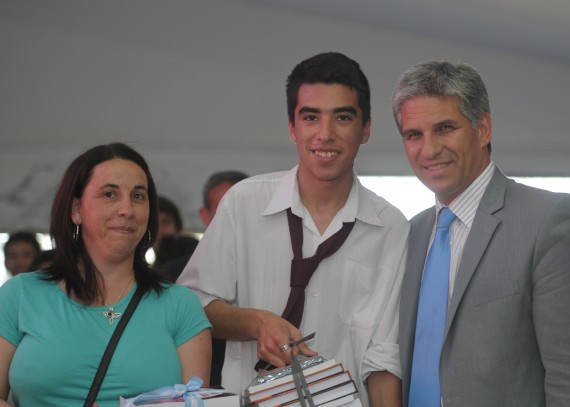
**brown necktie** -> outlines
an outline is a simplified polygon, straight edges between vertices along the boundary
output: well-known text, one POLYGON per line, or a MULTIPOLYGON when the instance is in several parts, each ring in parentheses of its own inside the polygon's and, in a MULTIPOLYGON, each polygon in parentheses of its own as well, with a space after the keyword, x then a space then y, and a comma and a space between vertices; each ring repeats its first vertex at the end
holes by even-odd
POLYGON ((312 256, 308 258, 302 258, 303 234, 303 227, 301 218, 293 214, 290 208, 287 211, 290 234, 294 257, 291 264, 291 270, 290 281, 291 291, 284 311, 282 317, 290 322, 297 328, 300 326, 304 308, 305 296, 305 289, 321 261, 335 252, 340 248, 348 236, 355 222, 344 223, 341 229, 318 246, 316 253, 312 256))
MULTIPOLYGON (((348 236, 354 225, 354 222, 343 223, 342 228, 337 232, 319 245, 314 255, 308 258, 302 258, 303 234, 303 228, 302 219, 292 213, 289 207, 287 213, 290 235, 294 256, 291 263, 290 285, 291 289, 287 303, 282 315, 282 318, 286 319, 296 327, 299 328, 303 314, 305 298, 305 289, 318 266, 320 261, 336 252, 342 245, 348 236)), ((255 367, 256 371, 264 367, 265 362, 260 360, 255 367)), ((266 370, 271 368, 271 366, 265 366, 266 370)))

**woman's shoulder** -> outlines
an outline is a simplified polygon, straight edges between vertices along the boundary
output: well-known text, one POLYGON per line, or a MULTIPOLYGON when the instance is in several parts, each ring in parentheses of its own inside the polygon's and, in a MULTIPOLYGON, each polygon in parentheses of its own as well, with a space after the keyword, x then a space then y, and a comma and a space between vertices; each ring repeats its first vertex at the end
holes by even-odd
POLYGON ((180 318, 184 319, 199 312, 203 312, 201 304, 196 295, 188 288, 184 286, 175 284, 167 284, 159 295, 153 291, 147 296, 143 297, 141 303, 143 308, 149 312, 163 314, 168 319, 178 320, 180 318))
POLYGON ((53 298, 56 292, 55 288, 58 288, 56 282, 46 280, 42 272, 29 272, 16 275, 5 282, 0 288, 0 297, 2 297, 3 301, 18 303, 24 298, 27 302, 35 302, 41 299, 49 298, 53 298))
POLYGON ((188 287, 178 284, 173 283, 169 283, 164 286, 163 293, 164 294, 172 298, 183 298, 192 297, 196 295, 188 287))
POLYGON ((17 287, 26 287, 47 286, 51 283, 45 280, 45 273, 38 271, 21 273, 8 279, 3 285, 2 287, 6 287, 10 289, 13 289, 17 287))

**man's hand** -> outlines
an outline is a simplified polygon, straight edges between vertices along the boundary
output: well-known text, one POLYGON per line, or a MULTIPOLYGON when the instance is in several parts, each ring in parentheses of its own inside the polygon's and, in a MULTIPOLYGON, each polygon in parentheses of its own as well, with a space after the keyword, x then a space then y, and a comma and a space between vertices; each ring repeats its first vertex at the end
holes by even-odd
POLYGON ((270 364, 276 367, 284 367, 290 363, 290 355, 292 351, 295 354, 301 353, 307 356, 314 356, 318 354, 313 351, 303 342, 292 348, 288 348, 284 350, 281 347, 290 343, 300 340, 303 336, 297 328, 284 319, 268 311, 260 310, 249 310, 256 313, 260 322, 258 326, 256 335, 257 343, 258 357, 266 361, 270 364))
POLYGON ((297 328, 284 319, 269 311, 250 308, 240 308, 234 307, 220 300, 211 301, 204 309, 213 327, 212 336, 232 340, 257 340, 257 356, 275 367, 283 367, 289 364, 291 350, 296 354, 301 353, 307 356, 314 356, 318 354, 313 351, 303 342, 292 349, 281 350, 281 346, 300 340, 303 336, 297 328))

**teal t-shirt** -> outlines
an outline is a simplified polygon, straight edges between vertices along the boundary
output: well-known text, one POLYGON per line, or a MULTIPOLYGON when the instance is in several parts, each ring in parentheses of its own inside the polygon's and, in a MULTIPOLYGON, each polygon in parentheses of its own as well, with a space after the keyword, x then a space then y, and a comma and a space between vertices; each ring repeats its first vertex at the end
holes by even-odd
MULTIPOLYGON (((38 272, 20 274, 7 281, 0 289, 0 335, 17 347, 9 370, 9 379, 14 401, 19 407, 54 406, 82 406, 105 349, 118 321, 111 325, 103 314, 107 307, 84 306, 69 298, 57 283, 43 280, 38 272)), ((176 348, 203 330, 211 327, 197 298, 190 290, 182 286, 170 285, 159 296, 153 290, 143 297, 122 335, 110 364, 97 399, 100 407, 118 407, 120 396, 132 397, 159 387, 181 383, 181 370, 176 348)), ((124 312, 137 286, 115 306, 115 312, 124 312)))

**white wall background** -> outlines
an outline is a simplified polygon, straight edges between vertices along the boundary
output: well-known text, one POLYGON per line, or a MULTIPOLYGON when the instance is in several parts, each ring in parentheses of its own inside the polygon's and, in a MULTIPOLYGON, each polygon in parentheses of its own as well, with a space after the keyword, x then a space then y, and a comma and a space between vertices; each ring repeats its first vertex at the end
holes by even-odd
POLYGON ((3 0, 0 4, 0 231, 25 228, 44 232, 48 228, 50 204, 59 179, 71 159, 92 145, 114 141, 128 141, 148 159, 160 192, 179 203, 188 229, 201 228, 196 213, 201 203, 200 190, 209 173, 223 169, 239 169, 252 174, 289 168, 296 163, 296 152, 288 137, 284 89, 285 78, 297 62, 318 52, 334 50, 346 53, 360 63, 371 83, 373 99, 373 138, 362 150, 357 165, 358 173, 385 175, 411 174, 391 115, 389 94, 403 69, 426 58, 468 62, 481 72, 489 88, 494 120, 493 158, 510 175, 570 175, 570 142, 567 125, 570 66, 500 49, 414 35, 403 25, 401 30, 361 24, 265 6, 244 0, 135 0, 113 1, 53 0, 3 0))

